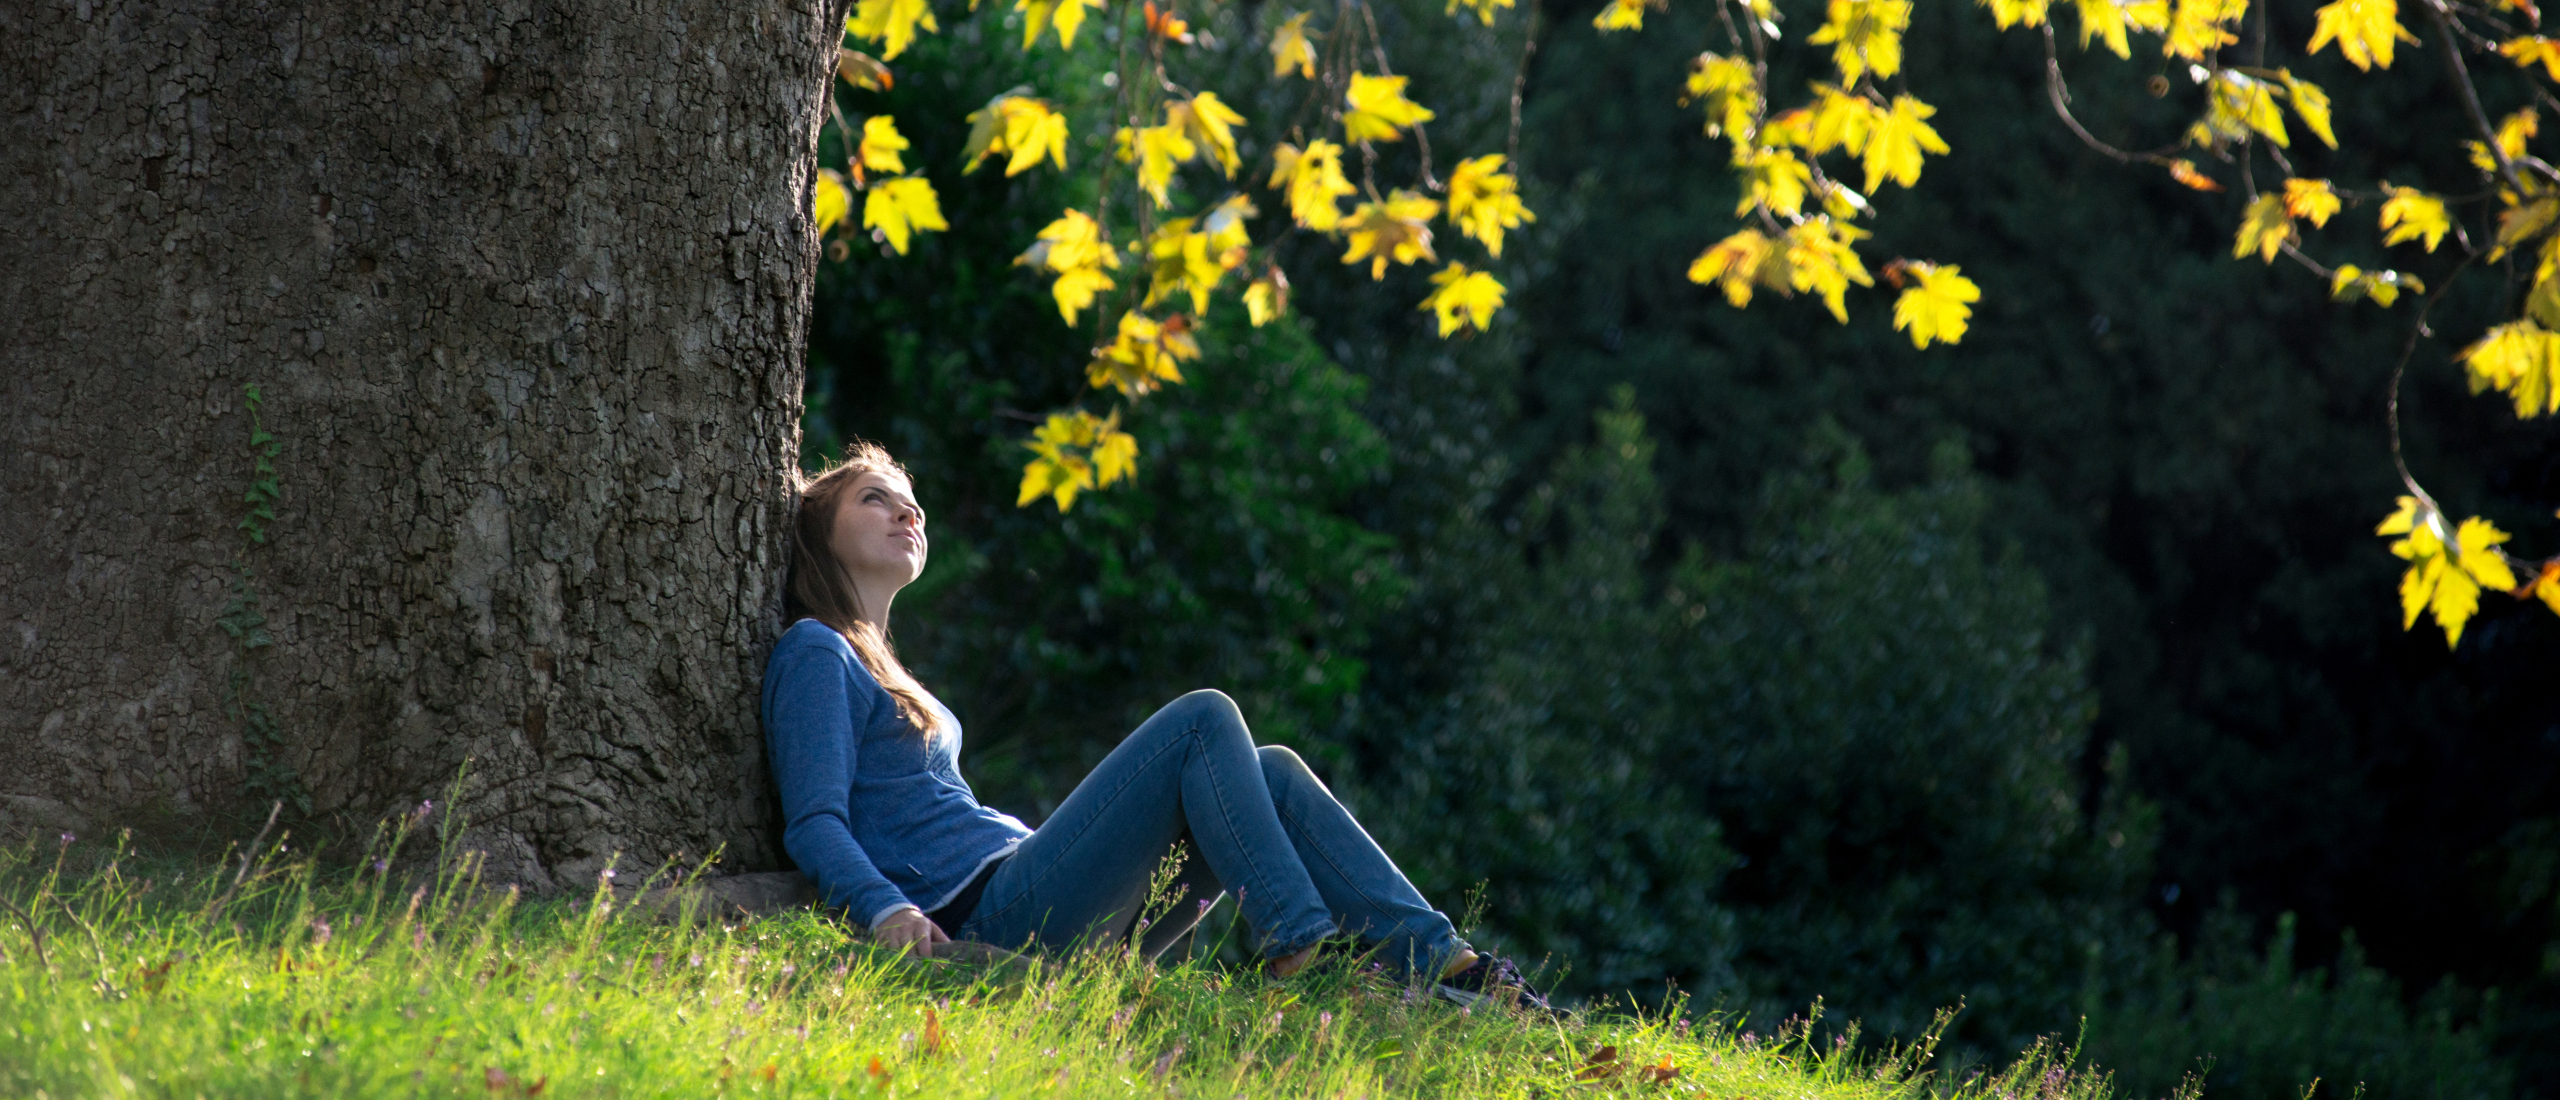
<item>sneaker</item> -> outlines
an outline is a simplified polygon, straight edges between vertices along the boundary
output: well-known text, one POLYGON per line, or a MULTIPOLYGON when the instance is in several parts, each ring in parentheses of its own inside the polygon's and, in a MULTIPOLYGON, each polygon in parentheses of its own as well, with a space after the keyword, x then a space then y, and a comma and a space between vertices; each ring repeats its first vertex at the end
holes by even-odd
POLYGON ((1464 1006, 1472 1006, 1490 1000, 1553 1015, 1555 1010, 1547 997, 1528 982, 1511 959, 1479 951, 1477 961, 1466 969, 1436 983, 1435 992, 1443 998, 1464 1006))

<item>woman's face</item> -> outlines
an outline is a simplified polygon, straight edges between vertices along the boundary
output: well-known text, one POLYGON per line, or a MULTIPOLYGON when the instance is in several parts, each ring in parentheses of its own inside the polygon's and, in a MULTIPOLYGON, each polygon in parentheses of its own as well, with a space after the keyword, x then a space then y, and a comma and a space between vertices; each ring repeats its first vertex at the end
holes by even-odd
POLYGON ((923 572, 928 552, 923 510, 913 501, 911 485, 899 474, 875 471, 858 474, 837 509, 829 549, 852 576, 866 583, 887 585, 892 591, 915 580, 923 572))

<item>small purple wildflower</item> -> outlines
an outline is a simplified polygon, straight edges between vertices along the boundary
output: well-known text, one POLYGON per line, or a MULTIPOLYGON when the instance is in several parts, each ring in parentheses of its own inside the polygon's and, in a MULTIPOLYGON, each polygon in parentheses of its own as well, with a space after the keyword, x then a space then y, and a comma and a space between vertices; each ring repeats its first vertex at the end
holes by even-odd
POLYGON ((314 936, 314 942, 316 946, 325 946, 331 939, 333 935, 333 929, 327 920, 323 917, 315 916, 312 920, 312 925, 314 936))
POLYGON ((371 868, 378 874, 387 872, 387 860, 382 858, 377 858, 372 863, 371 868))
POLYGON ((76 836, 73 832, 65 831, 59 835, 59 843, 63 846, 67 846, 77 840, 76 836))

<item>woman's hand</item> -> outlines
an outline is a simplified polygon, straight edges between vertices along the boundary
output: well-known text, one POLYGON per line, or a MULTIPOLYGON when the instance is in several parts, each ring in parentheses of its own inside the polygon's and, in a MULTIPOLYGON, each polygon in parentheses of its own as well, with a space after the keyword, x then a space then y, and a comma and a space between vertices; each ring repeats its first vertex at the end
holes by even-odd
POLYGON ((950 942, 949 937, 918 909, 909 908, 892 915, 873 930, 880 943, 893 949, 905 949, 912 946, 918 958, 931 958, 933 945, 950 942))

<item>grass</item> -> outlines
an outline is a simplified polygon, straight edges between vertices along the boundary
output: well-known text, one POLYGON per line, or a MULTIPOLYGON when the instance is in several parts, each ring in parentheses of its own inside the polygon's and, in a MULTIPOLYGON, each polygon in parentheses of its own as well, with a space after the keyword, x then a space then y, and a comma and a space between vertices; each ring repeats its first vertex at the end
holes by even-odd
POLYGON ((77 1097, 874 1097, 1535 1097, 1653 1095, 1742 1100, 2107 1100, 2107 1079, 2071 1069, 2069 1053, 2040 1044, 2004 1070, 1948 1081, 1930 1073, 1928 1046, 1864 1052, 1843 1037, 1822 1041, 1809 1018, 1767 1038, 1678 1014, 1580 1009, 1555 1019, 1492 1008, 1463 1011, 1344 964, 1325 963, 1284 982, 1224 966, 1208 953, 1153 968, 1117 951, 1088 951, 1030 968, 920 962, 877 950, 835 920, 806 909, 731 921, 661 919, 602 881, 585 898, 537 898, 480 883, 477 860, 442 830, 432 869, 404 879, 395 868, 421 817, 386 824, 354 870, 332 869, 265 836, 216 863, 152 863, 117 845, 78 873, 67 841, 0 853, 0 1096, 66 1100, 77 1097))

